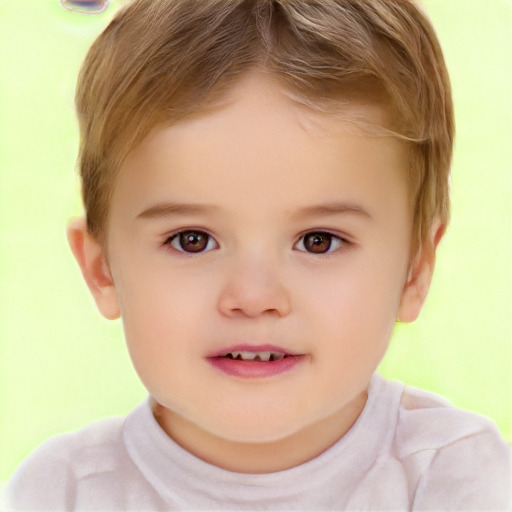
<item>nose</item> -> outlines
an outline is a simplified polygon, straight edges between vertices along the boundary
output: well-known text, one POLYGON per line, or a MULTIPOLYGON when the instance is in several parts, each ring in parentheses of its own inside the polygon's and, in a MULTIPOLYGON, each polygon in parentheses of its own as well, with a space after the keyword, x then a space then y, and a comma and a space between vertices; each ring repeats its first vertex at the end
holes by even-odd
POLYGON ((233 318, 254 318, 264 315, 270 315, 281 317, 288 315, 291 309, 291 305, 289 293, 283 282, 282 276, 277 268, 262 257, 254 260, 235 263, 226 272, 226 278, 218 299, 218 308, 222 315, 233 318))

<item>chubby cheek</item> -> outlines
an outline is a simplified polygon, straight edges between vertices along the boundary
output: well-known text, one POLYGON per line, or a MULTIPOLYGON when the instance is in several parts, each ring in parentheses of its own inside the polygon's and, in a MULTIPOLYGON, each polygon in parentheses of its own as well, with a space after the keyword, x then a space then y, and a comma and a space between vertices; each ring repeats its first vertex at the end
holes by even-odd
POLYGON ((202 291, 198 283, 171 273, 154 266, 149 270, 128 275, 118 275, 118 284, 121 306, 121 311, 126 341, 135 369, 150 392, 167 382, 193 371, 193 365, 198 355, 202 355, 205 341, 204 332, 207 328, 205 318, 208 309, 205 305, 209 298, 202 291))
POLYGON ((396 320, 396 314, 400 296, 402 281, 402 267, 388 265, 384 262, 370 262, 368 265, 349 266, 334 277, 325 280, 322 287, 317 281, 315 298, 304 311, 309 309, 311 317, 306 324, 317 326, 319 334, 315 342, 315 347, 319 354, 326 354, 348 373, 356 375, 365 369, 371 373, 379 363, 388 346, 396 320))

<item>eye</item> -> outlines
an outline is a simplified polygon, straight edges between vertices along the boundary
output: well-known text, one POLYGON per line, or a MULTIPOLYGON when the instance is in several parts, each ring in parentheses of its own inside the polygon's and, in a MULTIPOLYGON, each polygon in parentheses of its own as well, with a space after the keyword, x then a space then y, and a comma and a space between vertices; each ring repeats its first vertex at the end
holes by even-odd
POLYGON ((176 233, 166 240, 165 244, 180 252, 189 253, 199 253, 209 251, 217 248, 218 246, 215 240, 209 235, 203 231, 191 230, 187 230, 176 233))
POLYGON ((314 254, 323 254, 335 251, 347 242, 339 237, 327 232, 310 232, 300 238, 295 247, 297 250, 314 254))

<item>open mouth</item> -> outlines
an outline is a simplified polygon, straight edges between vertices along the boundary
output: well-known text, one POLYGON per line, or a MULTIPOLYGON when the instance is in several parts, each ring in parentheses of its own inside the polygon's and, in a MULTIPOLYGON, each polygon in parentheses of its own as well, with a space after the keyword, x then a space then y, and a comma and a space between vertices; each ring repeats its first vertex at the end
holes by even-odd
POLYGON ((287 354, 280 352, 263 351, 259 352, 243 351, 233 351, 225 354, 220 357, 229 359, 241 361, 256 362, 271 362, 278 361, 285 358, 289 357, 287 354))
POLYGON ((256 378, 258 379, 275 376, 290 371, 307 359, 307 355, 289 352, 279 346, 271 345, 262 345, 256 346, 244 345, 240 345, 223 349, 208 356, 207 361, 214 367, 229 375, 242 378, 256 378))

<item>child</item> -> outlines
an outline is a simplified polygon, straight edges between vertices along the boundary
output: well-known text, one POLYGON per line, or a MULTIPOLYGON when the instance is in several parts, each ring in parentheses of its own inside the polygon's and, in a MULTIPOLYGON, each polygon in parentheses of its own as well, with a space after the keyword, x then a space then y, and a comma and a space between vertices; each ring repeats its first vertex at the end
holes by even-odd
POLYGON ((181 0, 157 1, 137 0, 122 10, 90 49, 78 82, 77 105, 82 136, 80 162, 86 218, 69 223, 69 243, 101 313, 109 319, 122 317, 129 353, 150 398, 125 418, 104 420, 81 431, 49 440, 23 463, 8 484, 7 497, 11 510, 505 510, 511 508, 511 452, 489 420, 452 408, 439 397, 383 379, 374 373, 386 350, 396 321, 411 322, 418 316, 431 282, 436 250, 449 218, 448 179, 454 132, 450 86, 441 51, 429 22, 413 2, 404 0, 181 0))

